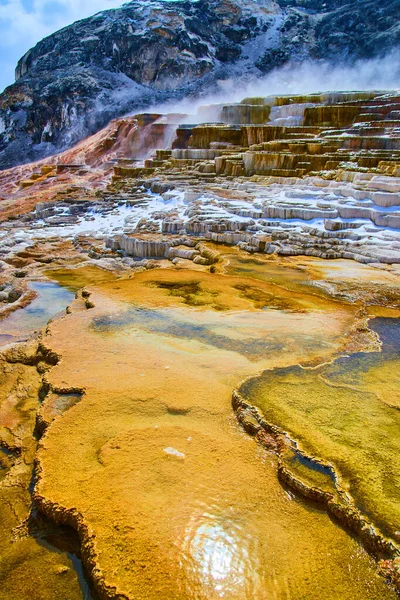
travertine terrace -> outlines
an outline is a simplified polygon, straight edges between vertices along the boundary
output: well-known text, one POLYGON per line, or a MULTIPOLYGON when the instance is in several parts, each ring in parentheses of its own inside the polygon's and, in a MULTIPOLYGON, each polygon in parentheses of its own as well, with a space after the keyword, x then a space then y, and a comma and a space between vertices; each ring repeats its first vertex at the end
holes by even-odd
POLYGON ((3 502, 0 574, 0 600, 22 599, 209 600, 299 600, 395 600, 400 584, 400 544, 398 464, 398 321, 400 314, 400 96, 393 90, 247 98, 240 103, 204 106, 193 115, 148 113, 113 120, 107 128, 60 155, 0 173, 1 193, 0 331, 2 388, 0 394, 0 494, 3 502))
MULTIPOLYGON (((199 110, 199 115, 210 116, 219 124, 181 125, 178 129, 171 151, 157 151, 155 157, 146 161, 144 173, 159 175, 167 188, 169 180, 178 188, 180 178, 191 174, 189 195, 194 206, 185 214, 177 214, 163 220, 162 231, 166 233, 185 231, 192 234, 201 234, 216 242, 239 243, 249 251, 290 255, 306 254, 328 258, 353 258, 361 262, 398 262, 398 240, 393 229, 399 228, 399 219, 400 97, 393 93, 357 93, 244 99, 241 104, 209 107, 199 110), (195 203, 195 192, 204 193, 208 201, 195 203)), ((128 163, 115 166, 115 185, 122 185, 127 176, 138 174, 128 163)))
MULTIPOLYGON (((82 213, 91 201, 102 200, 141 205, 145 189, 163 198, 155 210, 133 211, 121 232, 130 236, 134 232, 200 236, 219 243, 238 244, 250 252, 284 255, 308 255, 326 258, 349 258, 365 263, 398 263, 399 194, 400 184, 400 98, 395 92, 324 93, 300 97, 246 98, 241 104, 201 107, 196 115, 143 115, 113 122, 107 129, 47 163, 6 171, 1 175, 3 194, 2 211, 5 215, 33 209, 42 200, 47 205, 38 207, 37 214, 48 223, 57 223, 57 214, 64 206, 69 217, 80 213, 76 206, 69 207, 75 199, 82 213), (194 120, 197 125, 183 124, 194 120)), ((135 257, 159 256, 160 250, 142 255, 137 243, 132 255, 132 243, 123 237, 120 248, 135 257)), ((114 239, 111 246, 116 250, 119 239, 114 239)))

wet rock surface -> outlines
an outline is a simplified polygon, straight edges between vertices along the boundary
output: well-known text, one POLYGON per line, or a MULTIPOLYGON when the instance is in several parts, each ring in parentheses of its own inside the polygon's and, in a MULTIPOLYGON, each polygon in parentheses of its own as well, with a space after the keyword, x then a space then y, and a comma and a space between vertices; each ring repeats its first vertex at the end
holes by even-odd
MULTIPOLYGON (((297 307, 286 305, 286 290, 253 280, 169 269, 140 273, 131 279, 101 286, 91 294, 94 309, 82 312, 77 305, 72 314, 50 325, 44 344, 63 359, 45 376, 51 388, 86 388, 84 397, 48 428, 38 455, 38 481, 34 495, 37 505, 51 518, 77 527, 96 586, 105 597, 157 597, 161 592, 171 597, 217 597, 222 590, 235 598, 264 598, 265 589, 274 589, 279 598, 285 585, 317 598, 324 594, 339 598, 391 597, 390 589, 376 587, 379 581, 369 578, 365 554, 348 546, 350 539, 324 516, 287 498, 267 463, 276 459, 258 454, 230 423, 229 392, 232 381, 266 363, 291 362, 296 354, 312 359, 329 355, 352 320, 353 306, 339 308, 325 300, 302 296, 309 309, 299 313, 297 307), (358 566, 353 568, 369 581, 365 588, 359 578, 349 580, 334 559, 339 544, 343 564, 356 551, 358 566), (273 291, 278 312, 259 309, 260 298, 273 291), (74 443, 77 452, 65 461, 56 449, 74 443), (275 544, 285 548, 287 571, 280 559, 275 567, 275 544), (216 566, 220 552, 231 557, 228 567, 216 566), (302 530, 301 541, 296 532, 306 518, 310 539, 302 530), (322 535, 317 558, 312 548, 318 535, 322 535), (327 568, 336 585, 327 582, 327 568), (263 331, 269 331, 267 340, 259 339, 263 331), (306 352, 305 336, 312 338, 306 352), (85 461, 85 473, 76 467, 85 461), (79 358, 85 352, 85 368, 79 358), (73 337, 65 335, 66 330, 75 332, 73 337), (313 576, 304 580, 310 568, 313 576), (124 566, 116 572, 115 564, 124 566)), ((294 291, 288 293, 294 302, 294 291)))
MULTIPOLYGON (((301 266, 296 259, 272 258, 258 254, 255 260, 239 248, 219 247, 182 237, 172 249, 182 248, 212 260, 217 273, 209 273, 210 266, 182 259, 178 266, 167 258, 139 260, 137 268, 125 267, 121 256, 112 261, 116 275, 99 268, 107 259, 89 257, 89 243, 76 248, 69 242, 43 240, 23 251, 36 259, 28 268, 28 278, 39 273, 79 292, 65 315, 48 325, 40 344, 23 353, 12 345, 5 355, 10 364, 26 363, 37 381, 30 423, 41 438, 34 495, 35 506, 55 523, 71 526, 80 533, 82 558, 100 597, 156 597, 162 591, 170 597, 215 597, 215 577, 206 566, 218 573, 218 585, 235 597, 264 598, 265 589, 273 589, 279 598, 287 587, 304 589, 309 598, 319 598, 321 591, 337 598, 392 598, 392 591, 376 575, 374 563, 357 544, 323 514, 287 498, 276 476, 276 460, 268 454, 254 452, 254 447, 235 426, 230 406, 230 394, 240 378, 256 373, 267 365, 283 368, 299 360, 314 362, 329 358, 338 348, 356 347, 356 331, 345 341, 359 310, 366 302, 384 304, 397 279, 393 272, 343 261, 342 272, 329 274, 329 263, 305 257, 301 266), (315 285, 320 278, 339 294, 356 292, 356 303, 331 298, 315 285), (220 548, 231 557, 229 570, 218 566, 220 548), (287 568, 282 569, 282 544, 287 568), (49 263, 38 260, 45 256, 54 259, 49 263), (316 552, 315 538, 322 537, 316 552), (225 268, 235 275, 222 275, 225 268), (373 280, 375 292, 368 290, 373 280)), ((36 545, 28 532, 26 549, 27 571, 33 572, 37 564, 36 545)), ((63 556, 56 572, 75 574, 63 556)), ((3 572, 6 600, 16 592, 3 572)), ((60 584, 47 578, 45 583, 62 598, 60 584)), ((257 422, 248 414, 245 422, 259 435, 257 422)), ((368 331, 359 338, 362 348, 368 343, 368 331)), ((27 462, 26 475, 30 478, 32 462, 27 462)), ((21 599, 29 595, 25 588, 19 589, 21 599)), ((267 448, 277 451, 272 437, 267 448)), ((31 513, 29 494, 25 517, 31 513)), ((10 576, 18 573, 11 562, 10 576)), ((388 560, 385 577, 393 566, 388 560)), ((8 459, 11 474, 14 459, 8 459)))
POLYGON ((39 393, 41 378, 36 369, 38 359, 37 343, 28 345, 19 344, 11 351, 0 353, 0 380, 1 384, 0 405, 0 500, 1 525, 0 596, 3 600, 14 598, 40 598, 50 600, 55 597, 65 600, 77 600, 83 597, 71 559, 56 548, 57 544, 48 544, 37 535, 32 535, 30 529, 32 522, 32 509, 31 488, 32 472, 37 443, 34 435, 35 415, 39 405, 39 393))

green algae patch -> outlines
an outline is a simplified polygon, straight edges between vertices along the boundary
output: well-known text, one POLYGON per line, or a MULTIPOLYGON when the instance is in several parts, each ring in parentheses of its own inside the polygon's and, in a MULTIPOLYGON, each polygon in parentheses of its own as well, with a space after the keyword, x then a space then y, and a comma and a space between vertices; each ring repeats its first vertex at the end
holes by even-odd
POLYGON ((239 284, 234 286, 235 289, 239 291, 241 297, 245 298, 252 301, 256 309, 272 309, 294 311, 301 311, 301 303, 291 299, 280 297, 278 293, 275 294, 261 290, 255 286, 243 284, 239 284))
MULTIPOLYGON (((347 491, 353 499, 356 507, 386 535, 400 542, 400 464, 398 460, 400 453, 400 413, 395 405, 398 397, 398 344, 400 323, 396 320, 379 319, 373 326, 382 339, 382 353, 360 353, 339 359, 330 364, 309 371, 297 366, 266 371, 260 377, 249 380, 241 386, 240 392, 251 404, 260 408, 267 421, 280 427, 290 435, 308 455, 319 457, 333 466, 339 478, 340 487, 347 491)), ((301 474, 308 480, 315 478, 315 474, 306 471, 301 474)), ((288 468, 299 466, 287 461, 288 468)))
POLYGON ((160 281, 153 284, 157 288, 162 289, 167 291, 169 295, 176 297, 181 299, 185 305, 194 307, 207 306, 211 305, 216 310, 224 310, 224 307, 216 302, 219 295, 218 291, 203 288, 200 281, 176 282, 164 281, 160 281))
POLYGON ((306 275, 292 271, 305 280, 303 285, 287 285, 284 268, 275 269, 272 278, 259 276, 259 272, 264 271, 265 276, 271 266, 264 261, 252 261, 244 273, 235 274, 235 267, 228 274, 216 276, 206 272, 162 270, 148 271, 136 274, 132 280, 118 280, 119 286, 115 293, 126 300, 130 295, 132 301, 162 305, 185 305, 190 307, 207 308, 223 312, 234 310, 257 310, 269 309, 296 312, 316 311, 320 313, 334 311, 351 315, 355 313, 357 307, 333 300, 318 293, 309 284, 306 275))
POLYGON ((224 267, 227 274, 250 278, 271 283, 283 285, 288 288, 300 290, 309 284, 310 278, 306 270, 297 267, 293 260, 285 263, 275 258, 268 260, 265 256, 259 255, 250 256, 244 253, 240 253, 236 247, 221 247, 219 244, 207 243, 207 247, 218 250, 228 262, 224 267))
POLYGON ((368 307, 368 313, 373 316, 399 317, 399 288, 397 275, 385 269, 377 269, 370 265, 357 263, 353 261, 341 259, 333 261, 306 256, 296 257, 267 257, 261 253, 250 256, 234 247, 229 247, 207 242, 207 248, 219 251, 224 262, 224 270, 227 274, 250 278, 274 284, 308 297, 308 303, 313 296, 314 307, 331 305, 342 306, 350 303, 368 307))

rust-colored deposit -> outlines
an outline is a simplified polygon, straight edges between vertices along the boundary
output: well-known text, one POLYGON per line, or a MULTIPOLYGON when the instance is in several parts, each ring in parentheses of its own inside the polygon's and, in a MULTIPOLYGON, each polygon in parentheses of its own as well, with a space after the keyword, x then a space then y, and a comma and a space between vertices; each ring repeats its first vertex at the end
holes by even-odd
POLYGON ((94 197, 96 190, 103 190, 113 168, 113 164, 109 162, 119 154, 129 156, 134 143, 134 139, 138 129, 138 123, 137 118, 127 117, 123 119, 116 119, 98 133, 85 139, 74 147, 60 154, 35 162, 5 170, 0 172, 0 218, 5 219, 32 211, 38 203, 60 199, 67 196, 94 197))

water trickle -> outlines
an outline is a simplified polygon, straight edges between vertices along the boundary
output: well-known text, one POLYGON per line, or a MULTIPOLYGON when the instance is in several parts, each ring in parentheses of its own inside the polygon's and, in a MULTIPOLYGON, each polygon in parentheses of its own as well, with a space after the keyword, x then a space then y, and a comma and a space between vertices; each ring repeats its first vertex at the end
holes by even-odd
POLYGON ((38 544, 44 547, 51 552, 59 554, 65 554, 70 561, 78 577, 78 581, 82 596, 82 600, 100 600, 90 581, 82 564, 80 549, 80 544, 78 536, 75 530, 70 527, 63 525, 57 525, 35 510, 32 511, 29 521, 29 534, 36 540, 38 544))

